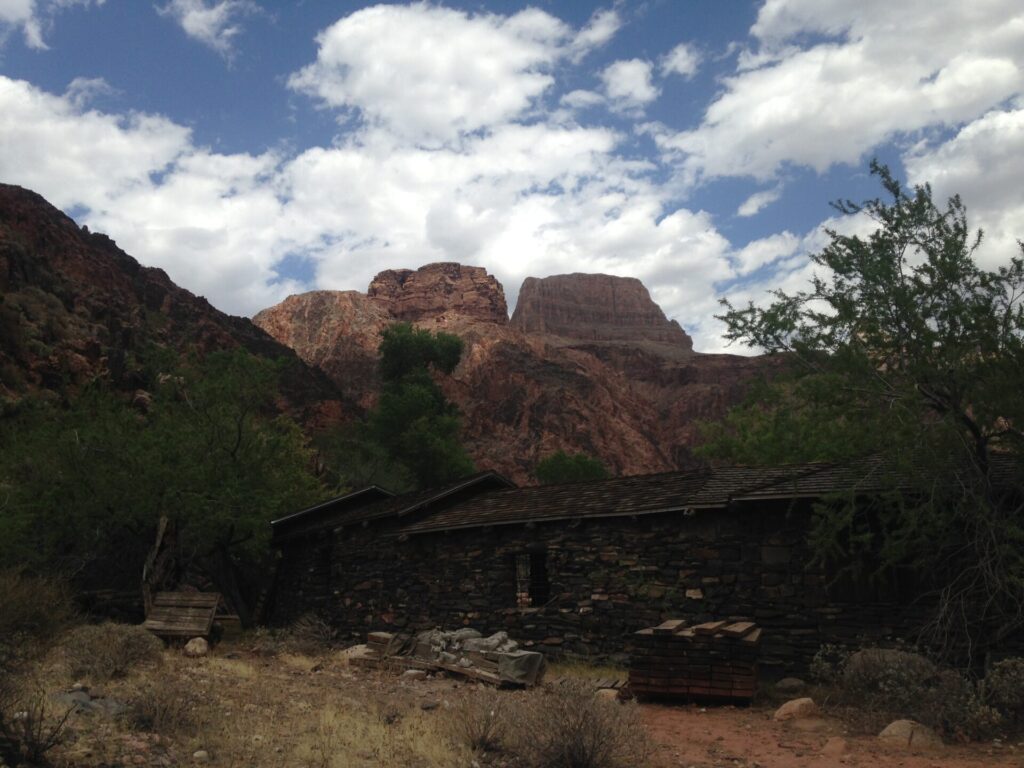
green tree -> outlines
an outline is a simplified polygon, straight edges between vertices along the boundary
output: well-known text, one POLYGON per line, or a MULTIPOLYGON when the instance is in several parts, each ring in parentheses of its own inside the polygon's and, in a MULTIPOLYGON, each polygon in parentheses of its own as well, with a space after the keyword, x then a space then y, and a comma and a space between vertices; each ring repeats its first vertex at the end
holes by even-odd
POLYGON ((830 245, 810 258, 819 269, 807 290, 791 294, 776 290, 769 305, 735 308, 723 300, 727 339, 788 357, 796 371, 735 412, 720 427, 705 426, 705 456, 758 462, 841 458, 872 453, 884 457, 905 485, 883 512, 866 513, 850 504, 833 504, 821 510, 811 538, 822 556, 845 555, 853 565, 865 563, 868 551, 885 567, 910 564, 935 584, 939 607, 927 637, 944 649, 957 642, 997 644, 1024 625, 1024 533, 1021 523, 1021 486, 993 476, 994 453, 1020 458, 1024 444, 1024 400, 1019 386, 1024 377, 1024 259, 1016 255, 996 270, 984 270, 973 259, 983 234, 970 230, 963 202, 955 196, 940 210, 926 185, 906 192, 885 166, 871 164, 889 198, 833 204, 844 215, 871 217, 879 227, 868 238, 829 231, 830 245))
POLYGON ((275 410, 278 367, 241 351, 216 353, 189 361, 161 379, 145 414, 129 406, 120 395, 94 385, 65 407, 48 402, 24 401, 6 416, 0 429, 0 564, 23 564, 73 577, 82 586, 137 586, 160 517, 166 517, 176 529, 179 568, 204 571, 247 620, 252 586, 267 553, 270 519, 317 499, 321 487, 312 473, 312 458, 296 425, 275 410))
POLYGON ((538 462, 535 473, 542 485, 591 480, 601 480, 609 477, 608 472, 600 461, 583 453, 568 454, 563 450, 559 450, 538 462))
POLYGON ((457 408, 445 398, 433 376, 451 374, 459 364, 464 344, 459 337, 444 333, 433 334, 406 323, 397 323, 385 329, 380 348, 380 372, 383 386, 377 406, 369 415, 360 436, 348 454, 348 462, 357 467, 375 466, 380 473, 381 465, 374 461, 382 455, 389 461, 385 471, 394 478, 407 477, 413 487, 429 487, 452 481, 473 472, 473 464, 463 446, 460 436, 462 425, 457 408))

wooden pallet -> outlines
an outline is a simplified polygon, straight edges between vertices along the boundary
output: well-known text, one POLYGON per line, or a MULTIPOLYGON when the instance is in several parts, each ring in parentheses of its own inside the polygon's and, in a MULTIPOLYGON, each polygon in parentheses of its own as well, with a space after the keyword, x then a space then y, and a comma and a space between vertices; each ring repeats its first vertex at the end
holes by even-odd
POLYGON ((220 598, 218 593, 158 592, 153 599, 153 604, 142 627, 160 637, 171 638, 188 638, 208 636, 212 628, 220 598))

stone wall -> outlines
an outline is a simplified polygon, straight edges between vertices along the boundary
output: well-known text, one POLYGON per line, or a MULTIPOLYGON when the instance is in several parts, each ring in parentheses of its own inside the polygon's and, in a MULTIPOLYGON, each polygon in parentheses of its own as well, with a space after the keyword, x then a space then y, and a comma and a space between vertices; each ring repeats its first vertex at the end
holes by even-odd
POLYGON ((770 674, 801 672, 824 642, 852 644, 892 636, 922 616, 894 603, 837 604, 828 599, 825 574, 809 566, 803 525, 807 513, 763 505, 726 510, 703 510, 690 517, 667 514, 516 525, 404 536, 392 521, 376 526, 348 529, 284 547, 275 615, 282 624, 309 610, 321 613, 353 639, 361 640, 370 629, 409 630, 471 626, 485 632, 505 630, 528 647, 552 654, 569 653, 619 660, 630 651, 633 632, 672 617, 698 622, 716 619, 753 620, 763 627, 762 666, 770 674), (515 554, 544 552, 551 597, 545 606, 516 607, 515 554))

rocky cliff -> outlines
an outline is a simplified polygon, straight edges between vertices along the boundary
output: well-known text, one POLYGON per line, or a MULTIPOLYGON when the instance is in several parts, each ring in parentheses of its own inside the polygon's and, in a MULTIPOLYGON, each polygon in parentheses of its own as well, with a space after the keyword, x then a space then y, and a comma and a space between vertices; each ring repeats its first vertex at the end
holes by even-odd
POLYGON ((692 351, 692 341, 676 321, 667 319, 660 307, 652 301, 646 288, 638 279, 597 274, 576 273, 542 278, 527 277, 521 288, 511 325, 524 332, 591 342, 620 342, 631 345, 653 342, 674 346, 680 351, 692 351))
POLYGON ((438 318, 451 315, 504 325, 508 322, 508 310, 501 285, 482 268, 447 262, 428 265, 418 270, 387 270, 378 274, 370 284, 367 296, 386 308, 394 318, 405 321, 438 318))
POLYGON ((465 441, 478 466, 497 469, 518 482, 530 482, 537 461, 556 450, 582 451, 598 457, 616 474, 637 474, 691 466, 696 420, 719 417, 742 396, 747 380, 767 370, 765 359, 694 353, 691 340, 674 321, 668 321, 639 280, 601 275, 569 275, 525 281, 511 324, 506 315, 503 287, 481 268, 436 263, 417 270, 389 270, 375 277, 367 293, 318 291, 293 297, 256 315, 254 322, 330 376, 346 395, 368 406, 373 403, 376 351, 382 330, 391 322, 404 319, 429 330, 444 330, 461 336, 467 345, 461 364, 441 385, 463 413, 465 441))
POLYGON ((172 282, 162 270, 143 267, 105 235, 89 233, 38 195, 20 187, 0 184, 0 395, 9 397, 45 389, 61 393, 99 377, 128 392, 145 385, 135 354, 154 344, 182 352, 192 349, 202 351, 242 347, 259 356, 289 360, 282 378, 283 407, 302 423, 314 427, 349 417, 359 409, 343 401, 335 386, 321 370, 305 363, 289 348, 243 318, 228 316, 172 282))

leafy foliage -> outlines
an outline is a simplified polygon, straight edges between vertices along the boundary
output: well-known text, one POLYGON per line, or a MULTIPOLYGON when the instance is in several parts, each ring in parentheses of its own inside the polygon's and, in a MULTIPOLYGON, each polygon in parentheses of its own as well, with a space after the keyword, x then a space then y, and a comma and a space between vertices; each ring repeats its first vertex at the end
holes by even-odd
POLYGON ((153 401, 141 409, 129 407, 119 395, 94 386, 65 407, 48 402, 24 400, 2 421, 0 439, 0 564, 24 563, 71 576, 82 586, 137 585, 159 518, 164 515, 176 525, 181 568, 194 566, 206 571, 222 591, 240 599, 239 579, 256 570, 268 544, 268 520, 317 498, 320 485, 311 472, 312 462, 300 431, 289 419, 275 414, 277 367, 243 352, 218 352, 154 378, 153 401))
POLYGON ((583 453, 567 454, 564 450, 560 450, 539 461, 536 470, 536 475, 541 484, 553 484, 580 481, 605 479, 609 476, 607 471, 600 461, 583 453))
POLYGON ((891 504, 867 510, 843 501, 821 508, 813 539, 822 556, 842 553, 855 565, 870 554, 877 570, 908 564, 930 579, 940 605, 929 636, 943 651, 966 640, 968 648, 997 643, 1024 624, 1024 533, 1020 513, 1020 479, 993 476, 993 455, 1004 472, 1008 456, 1020 458, 1024 444, 1024 402, 1019 383, 1024 377, 1024 257, 1012 257, 1008 265, 985 271, 973 258, 983 235, 969 229, 965 208, 957 196, 942 209, 935 205, 928 185, 906 192, 886 167, 871 165, 891 200, 835 203, 841 213, 873 220, 879 227, 868 237, 829 231, 830 245, 810 258, 819 269, 809 289, 792 294, 776 290, 768 306, 725 307, 726 338, 772 353, 785 353, 795 365, 795 375, 766 387, 718 426, 705 425, 705 456, 753 463, 847 458, 872 454, 882 457, 902 487, 891 504))
POLYGON ((395 491, 437 486, 473 473, 473 464, 463 448, 459 436, 461 425, 457 410, 445 397, 434 379, 434 375, 451 373, 458 364, 463 348, 463 342, 454 335, 417 329, 407 323, 396 323, 385 330, 380 348, 380 370, 383 386, 377 406, 369 413, 365 423, 329 436, 322 442, 332 462, 340 466, 341 485, 357 486, 376 483, 395 491))

